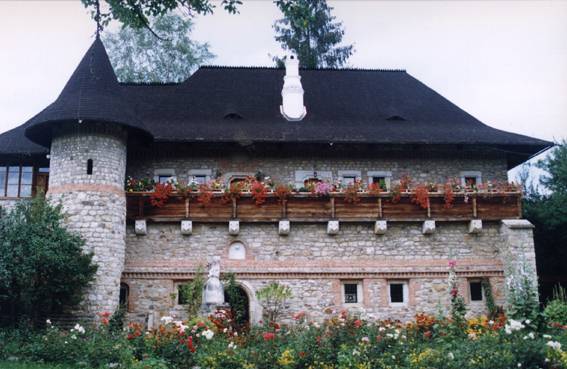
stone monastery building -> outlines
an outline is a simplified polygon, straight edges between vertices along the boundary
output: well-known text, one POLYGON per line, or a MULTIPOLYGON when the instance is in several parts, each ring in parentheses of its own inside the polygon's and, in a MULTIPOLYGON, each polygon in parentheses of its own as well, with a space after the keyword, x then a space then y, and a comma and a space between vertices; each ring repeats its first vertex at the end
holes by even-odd
POLYGON ((131 320, 148 321, 184 310, 177 289, 216 256, 221 257, 221 273, 233 272, 248 301, 250 322, 262 320, 262 311, 254 293, 273 280, 292 288, 288 312, 306 311, 311 318, 322 319, 325 309, 349 309, 380 318, 410 319, 418 312, 436 313, 448 309, 448 260, 455 260, 461 294, 474 314, 486 311, 484 288, 490 287, 497 304, 505 304, 505 279, 519 263, 527 264, 535 274, 535 258, 531 223, 522 220, 520 191, 507 183, 507 171, 549 147, 553 143, 491 128, 468 114, 404 71, 344 69, 298 70, 296 59, 288 58, 286 68, 203 66, 184 82, 171 84, 118 83, 101 40, 96 38, 55 102, 19 127, 0 135, 0 206, 9 208, 14 202, 45 190, 50 201, 62 202, 70 229, 81 234, 99 267, 96 278, 85 299, 85 311, 92 316, 125 303, 131 320), (171 188, 165 183, 178 183, 162 202, 152 193, 154 180, 165 193, 171 188))

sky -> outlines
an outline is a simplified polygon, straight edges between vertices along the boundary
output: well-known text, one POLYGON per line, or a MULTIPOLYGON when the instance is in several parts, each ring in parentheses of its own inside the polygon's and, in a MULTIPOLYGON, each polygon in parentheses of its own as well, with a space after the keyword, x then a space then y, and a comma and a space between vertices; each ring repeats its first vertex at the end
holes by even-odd
MULTIPOLYGON (((355 53, 348 62, 350 67, 403 69, 485 123, 496 128, 549 140, 567 139, 567 1, 382 1, 328 0, 334 15, 343 23, 345 31, 344 43, 354 43, 355 53)), ((5 1, 0 2, 0 133, 23 123, 56 99, 59 93, 93 40, 95 25, 79 0, 55 1, 5 1)), ((193 39, 210 44, 212 52, 218 56, 210 64, 227 65, 272 65, 270 56, 284 53, 274 39, 272 23, 282 15, 270 0, 244 0, 238 15, 230 15, 219 8, 213 15, 196 16, 193 39)))

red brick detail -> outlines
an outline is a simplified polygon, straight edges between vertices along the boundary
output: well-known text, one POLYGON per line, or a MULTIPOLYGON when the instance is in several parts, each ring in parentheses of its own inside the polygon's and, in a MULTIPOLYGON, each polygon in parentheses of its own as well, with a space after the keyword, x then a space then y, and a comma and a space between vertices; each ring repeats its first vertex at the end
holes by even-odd
POLYGON ((342 285, 341 281, 338 279, 336 279, 332 281, 332 292, 334 296, 334 301, 335 305, 339 306, 342 305, 342 290, 341 292, 342 285))
POLYGON ((363 301, 363 306, 369 308, 367 307, 371 307, 370 294, 371 283, 371 279, 366 278, 362 281, 363 301))
POLYGON ((47 195, 54 194, 73 192, 92 192, 113 193, 121 196, 125 196, 124 190, 120 187, 116 185, 106 184, 66 184, 64 185, 60 185, 54 186, 49 188, 47 195))
POLYGON ((387 279, 380 279, 378 280, 380 295, 380 306, 383 307, 387 307, 389 306, 389 302, 388 293, 389 293, 388 288, 388 283, 387 279))

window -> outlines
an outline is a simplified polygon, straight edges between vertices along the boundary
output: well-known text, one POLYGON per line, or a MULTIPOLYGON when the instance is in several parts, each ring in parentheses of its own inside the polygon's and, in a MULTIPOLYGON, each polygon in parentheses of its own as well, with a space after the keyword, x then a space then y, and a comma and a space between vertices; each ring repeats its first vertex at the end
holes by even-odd
POLYGON ((87 162, 87 175, 92 175, 93 173, 93 161, 92 159, 88 159, 87 162))
POLYGON ((399 281, 389 282, 389 301, 390 305, 406 305, 408 301, 408 287, 407 282, 399 281))
POLYGON ((368 174, 368 184, 377 184, 379 185, 381 190, 386 191, 388 191, 390 187, 391 179, 392 175, 391 172, 387 171, 368 171, 367 176, 368 174))
POLYGON ((121 307, 123 307, 127 310, 128 310, 129 292, 129 288, 128 284, 124 283, 120 283, 119 303, 121 307))
POLYGON ((188 172, 188 179, 190 183, 192 182, 201 185, 205 184, 210 181, 212 174, 212 170, 210 169, 193 169, 188 172))
POLYGON ((360 171, 352 170, 339 170, 338 173, 339 179, 341 180, 341 184, 345 187, 354 184, 356 180, 361 178, 361 173, 360 171))
POLYGON ((346 281, 342 283, 342 291, 343 303, 348 304, 358 304, 362 302, 362 284, 357 281, 346 281))
POLYGON ((183 288, 186 284, 185 283, 181 283, 177 285, 177 304, 180 305, 185 305, 188 303, 187 296, 182 292, 183 288))
POLYGON ((235 242, 230 245, 229 250, 228 258, 234 260, 244 260, 246 257, 246 249, 244 245, 240 242, 235 242))
POLYGON ((473 301, 482 301, 483 299, 483 295, 482 282, 477 280, 473 281, 469 281, 470 300, 473 301))
POLYGON ((175 170, 173 169, 158 169, 154 171, 154 181, 157 183, 162 183, 162 184, 170 182, 174 182, 176 181, 175 170))
POLYGON ((479 185, 482 181, 481 172, 477 171, 464 171, 460 173, 461 175, 461 182, 462 186, 467 186, 471 187, 479 185))
POLYGON ((0 168, 0 197, 32 197, 33 172, 33 167, 27 166, 4 166, 0 168))
POLYGON ((297 170, 295 173, 295 187, 298 188, 306 187, 309 184, 313 185, 318 182, 323 181, 332 182, 333 179, 331 171, 316 171, 297 170))

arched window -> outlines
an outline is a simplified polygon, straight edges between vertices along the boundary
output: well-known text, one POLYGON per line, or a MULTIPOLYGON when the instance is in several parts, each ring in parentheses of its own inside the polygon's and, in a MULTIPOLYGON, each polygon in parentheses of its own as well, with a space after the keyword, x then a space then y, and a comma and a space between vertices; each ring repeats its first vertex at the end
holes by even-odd
POLYGON ((121 282, 120 284, 119 305, 127 310, 128 310, 129 306, 129 288, 128 284, 121 282))
POLYGON ((92 175, 93 173, 93 161, 92 159, 88 159, 87 162, 87 175, 92 175))
POLYGON ((246 257, 246 249, 243 243, 239 242, 235 242, 230 245, 229 249, 228 258, 234 260, 244 260, 246 257))

